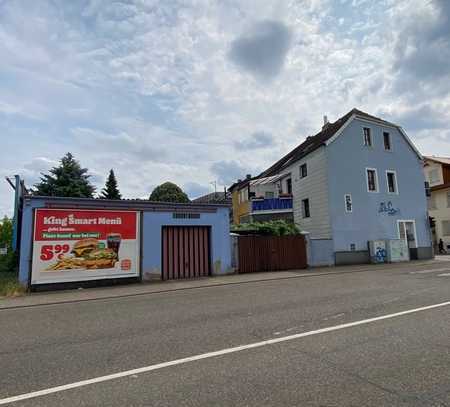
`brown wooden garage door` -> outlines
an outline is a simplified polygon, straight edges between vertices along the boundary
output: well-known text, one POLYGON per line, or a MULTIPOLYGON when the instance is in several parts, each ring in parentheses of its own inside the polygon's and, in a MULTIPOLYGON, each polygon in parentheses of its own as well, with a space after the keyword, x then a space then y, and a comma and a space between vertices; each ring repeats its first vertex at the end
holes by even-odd
POLYGON ((239 270, 240 273, 297 269, 302 269, 307 267, 306 243, 303 235, 285 236, 238 236, 239 270))
POLYGON ((195 227, 167 226, 162 228, 162 277, 164 280, 173 279, 183 279, 207 276, 210 274, 210 228, 199 226, 195 227))

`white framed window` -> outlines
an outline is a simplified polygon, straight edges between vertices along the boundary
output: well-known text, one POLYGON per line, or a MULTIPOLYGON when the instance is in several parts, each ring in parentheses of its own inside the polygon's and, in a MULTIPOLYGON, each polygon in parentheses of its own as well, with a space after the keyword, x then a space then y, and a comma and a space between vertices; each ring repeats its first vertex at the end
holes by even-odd
POLYGON ((239 202, 242 203, 248 201, 248 192, 247 188, 245 188, 241 190, 239 194, 239 202))
POLYGON ((387 190, 389 194, 398 194, 398 189, 396 172, 393 170, 387 170, 386 173, 387 190))
POLYGON ((309 218, 310 216, 310 210, 309 199, 303 199, 302 202, 302 217, 305 218, 309 218))
POLYGON ((375 192, 375 193, 379 192, 378 180, 377 171, 375 168, 366 168, 366 173, 367 191, 370 192, 375 192))
POLYGON ((428 209, 431 210, 435 210, 437 209, 436 196, 437 195, 433 194, 428 198, 428 209))
POLYGON ((345 212, 347 213, 351 213, 352 211, 352 198, 351 194, 345 194, 344 196, 345 208, 345 212))
POLYGON ((305 178, 307 175, 307 164, 305 163, 300 166, 300 178, 305 178))
POLYGON ((383 137, 384 149, 387 151, 392 151, 391 137, 389 132, 383 132, 383 137))
POLYGON ((439 172, 437 168, 433 169, 428 173, 429 179, 430 184, 438 183, 439 181, 439 172))
POLYGON ((367 127, 364 127, 363 129, 364 141, 364 145, 370 147, 372 147, 373 143, 372 142, 372 138, 371 129, 367 127))

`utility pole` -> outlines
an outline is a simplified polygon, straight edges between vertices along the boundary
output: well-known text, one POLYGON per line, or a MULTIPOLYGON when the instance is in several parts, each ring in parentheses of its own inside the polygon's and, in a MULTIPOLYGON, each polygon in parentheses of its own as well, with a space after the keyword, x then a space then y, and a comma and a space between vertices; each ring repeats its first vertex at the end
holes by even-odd
POLYGON ((215 181, 210 182, 210 184, 214 186, 214 198, 216 201, 217 197, 217 181, 213 180, 215 181))

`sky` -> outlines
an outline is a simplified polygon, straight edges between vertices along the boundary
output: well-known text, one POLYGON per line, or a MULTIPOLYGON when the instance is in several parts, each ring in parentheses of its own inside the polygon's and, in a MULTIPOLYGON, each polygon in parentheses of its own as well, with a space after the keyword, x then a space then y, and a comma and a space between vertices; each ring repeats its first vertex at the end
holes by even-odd
POLYGON ((176 182, 193 198, 213 190, 212 181, 220 190, 248 174, 258 174, 306 138, 320 131, 324 114, 333 122, 354 107, 402 125, 422 154, 450 156, 450 1, 444 0, 159 0, 35 0, 0 0, 0 215, 12 213, 13 191, 2 178, 19 173, 30 187, 69 150, 90 173, 92 181, 100 191, 110 168, 114 168, 122 195, 128 198, 147 198, 155 186, 166 181, 176 182))

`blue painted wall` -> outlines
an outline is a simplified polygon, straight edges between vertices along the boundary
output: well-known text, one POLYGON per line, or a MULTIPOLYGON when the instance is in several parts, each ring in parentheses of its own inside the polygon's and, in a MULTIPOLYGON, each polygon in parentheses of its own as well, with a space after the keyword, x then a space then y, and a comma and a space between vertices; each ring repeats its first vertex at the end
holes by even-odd
POLYGON ((356 244, 356 250, 367 250, 367 240, 392 239, 398 238, 397 220, 415 220, 418 247, 430 247, 431 243, 428 224, 427 206, 424 188, 424 178, 422 162, 407 142, 398 129, 383 126, 355 119, 351 123, 338 138, 329 145, 326 151, 327 155, 329 200, 334 251, 349 251, 351 242, 356 244), (366 167, 377 168, 379 192, 370 194, 367 190, 366 175, 366 167), (386 170, 396 170, 399 195, 387 193, 386 170), (386 213, 379 213, 380 203, 392 201, 393 208, 400 210, 392 217, 386 213), (373 147, 363 146, 363 127, 369 127, 372 133, 373 147), (353 213, 345 213, 344 195, 348 193, 352 194, 353 213), (389 132, 391 136, 392 152, 384 151, 383 131, 389 132))
POLYGON ((20 248, 19 271, 19 282, 24 285, 28 285, 29 276, 31 272, 32 254, 32 244, 33 222, 33 209, 43 207, 45 206, 45 201, 26 201, 23 208, 21 237, 20 248))
POLYGON ((144 277, 147 272, 153 275, 161 275, 161 240, 162 226, 169 226, 173 225, 184 226, 211 226, 211 256, 212 272, 215 274, 223 274, 231 272, 231 253, 229 225, 229 217, 228 208, 218 208, 217 213, 201 213, 200 219, 172 219, 172 213, 159 212, 144 212, 142 222, 143 227, 142 250, 142 269, 144 277))
POLYGON ((335 261, 334 254, 334 247, 332 239, 309 239, 310 249, 310 257, 308 260, 308 265, 313 267, 324 266, 329 266, 334 265, 335 261))
MULTIPOLYGON (((225 207, 217 207, 216 212, 202 212, 199 219, 174 219, 171 212, 163 212, 145 211, 141 212, 142 220, 142 273, 161 274, 161 229, 163 225, 200 226, 211 226, 211 262, 213 274, 223 274, 232 272, 231 265, 231 255, 229 221, 229 209, 225 207)), ((19 273, 19 281, 24 285, 28 285, 29 275, 31 271, 32 253, 33 209, 46 206, 46 201, 41 199, 26 200, 23 210, 20 256, 19 273)), ((71 200, 59 201, 67 205, 71 200)), ((122 207, 113 209, 127 209, 122 207)))

